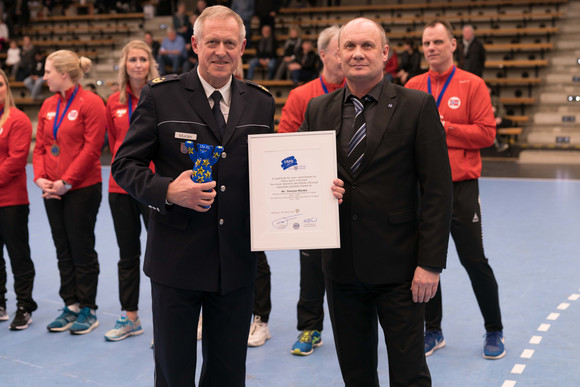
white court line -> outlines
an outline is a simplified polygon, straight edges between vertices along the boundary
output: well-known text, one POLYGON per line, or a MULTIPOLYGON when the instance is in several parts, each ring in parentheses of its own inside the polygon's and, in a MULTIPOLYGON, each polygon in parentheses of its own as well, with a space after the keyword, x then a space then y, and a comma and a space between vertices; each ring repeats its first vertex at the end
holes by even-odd
POLYGON ((535 351, 532 349, 525 349, 522 353, 520 357, 523 358, 528 359, 532 358, 533 355, 535 351))
POLYGON ((537 330, 542 332, 546 332, 550 329, 551 325, 550 324, 546 324, 544 323, 540 325, 537 330))
POLYGON ((551 320, 553 321, 558 319, 560 315, 559 313, 551 313, 547 316, 547 320, 551 320))
POLYGON ((542 340, 542 336, 532 336, 529 342, 531 344, 540 344, 540 343, 542 340))
POLYGON ((527 365, 521 364, 515 364, 511 371, 511 373, 516 374, 522 374, 526 366, 527 365))
POLYGON ((559 310, 565 310, 571 305, 568 303, 562 303, 556 308, 559 310))
POLYGON ((514 387, 516 385, 516 381, 512 380, 505 380, 503 384, 502 383, 502 387, 514 387))
POLYGON ((573 294, 567 298, 569 299, 567 300, 575 301, 579 299, 580 298, 580 294, 573 294))

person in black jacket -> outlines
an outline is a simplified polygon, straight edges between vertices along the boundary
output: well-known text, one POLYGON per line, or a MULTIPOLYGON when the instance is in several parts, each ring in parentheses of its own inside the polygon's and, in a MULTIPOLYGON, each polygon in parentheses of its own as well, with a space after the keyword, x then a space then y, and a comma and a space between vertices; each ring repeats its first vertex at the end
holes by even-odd
POLYGON ((470 25, 464 25, 462 32, 463 37, 459 42, 458 47, 455 53, 459 68, 474 74, 482 78, 486 57, 486 51, 482 42, 478 40, 474 33, 474 28, 470 25))
POLYGON ((422 73, 421 68, 421 55, 417 49, 415 41, 412 39, 406 39, 403 45, 404 50, 398 57, 398 61, 399 69, 397 75, 398 80, 401 85, 405 85, 406 82, 413 77, 422 73))
POLYGON ((277 45, 276 40, 272 33, 272 28, 268 25, 263 25, 261 29, 261 37, 256 46, 256 56, 250 61, 247 75, 247 79, 252 80, 254 77, 255 68, 259 66, 267 69, 267 79, 273 79, 275 74, 277 63, 277 45))

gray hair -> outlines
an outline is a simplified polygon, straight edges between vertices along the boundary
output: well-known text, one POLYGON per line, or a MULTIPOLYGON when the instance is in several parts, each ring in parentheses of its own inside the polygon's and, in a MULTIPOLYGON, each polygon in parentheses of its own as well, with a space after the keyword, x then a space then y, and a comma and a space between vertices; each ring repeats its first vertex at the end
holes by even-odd
POLYGON ((229 17, 234 18, 238 25, 240 32, 240 44, 245 38, 246 34, 246 30, 242 20, 240 16, 229 8, 224 6, 217 5, 205 8, 198 18, 196 20, 194 24, 194 36, 199 40, 202 38, 204 25, 207 19, 225 19, 229 17))
POLYGON ((321 32, 318 37, 317 44, 318 50, 321 50, 326 51, 327 48, 331 40, 336 37, 337 38, 340 31, 340 27, 337 25, 332 25, 321 32))

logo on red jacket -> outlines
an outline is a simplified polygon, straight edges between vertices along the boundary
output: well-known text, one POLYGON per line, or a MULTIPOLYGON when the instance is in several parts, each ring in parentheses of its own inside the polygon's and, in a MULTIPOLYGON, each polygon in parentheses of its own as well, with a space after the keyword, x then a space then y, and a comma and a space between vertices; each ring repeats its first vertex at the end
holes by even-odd
POLYGON ((127 113, 127 109, 125 108, 120 108, 122 109, 117 109, 116 112, 117 117, 119 118, 123 117, 127 113))
POLYGON ((78 111, 76 110, 72 110, 68 115, 68 120, 73 121, 77 119, 78 115, 78 111))
POLYGON ((460 107, 461 105, 461 99, 460 101, 459 97, 450 97, 448 101, 448 107, 452 109, 456 109, 460 107))
POLYGON ((46 116, 47 120, 51 120, 52 119, 56 116, 56 112, 47 112, 46 116))
POLYGON ((0 129, 0 135, 2 135, 3 131, 3 127, 1 128, 0 129))

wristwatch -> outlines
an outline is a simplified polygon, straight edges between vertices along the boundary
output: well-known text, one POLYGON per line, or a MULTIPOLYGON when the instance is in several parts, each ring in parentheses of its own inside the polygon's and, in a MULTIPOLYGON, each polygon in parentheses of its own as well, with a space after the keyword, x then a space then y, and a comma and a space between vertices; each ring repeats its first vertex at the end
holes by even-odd
POLYGON ((72 187, 72 185, 64 180, 61 180, 64 186, 67 191, 71 189, 72 187))

